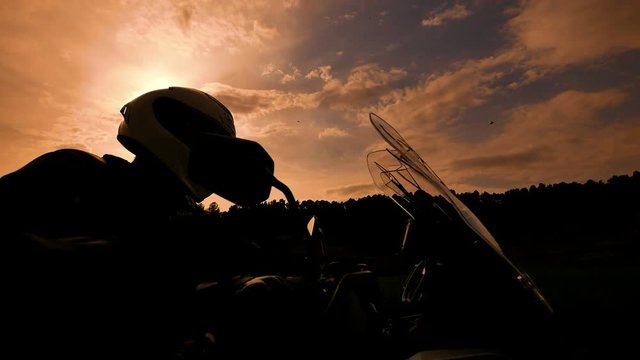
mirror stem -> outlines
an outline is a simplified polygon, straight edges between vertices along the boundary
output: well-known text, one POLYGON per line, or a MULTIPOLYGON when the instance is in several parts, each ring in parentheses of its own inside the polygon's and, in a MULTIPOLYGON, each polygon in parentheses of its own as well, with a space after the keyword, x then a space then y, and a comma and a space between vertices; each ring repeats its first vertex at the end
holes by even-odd
POLYGON ((292 192, 287 185, 280 181, 274 176, 272 180, 272 186, 280 191, 284 194, 287 201, 291 209, 297 209, 297 203, 295 198, 292 192))

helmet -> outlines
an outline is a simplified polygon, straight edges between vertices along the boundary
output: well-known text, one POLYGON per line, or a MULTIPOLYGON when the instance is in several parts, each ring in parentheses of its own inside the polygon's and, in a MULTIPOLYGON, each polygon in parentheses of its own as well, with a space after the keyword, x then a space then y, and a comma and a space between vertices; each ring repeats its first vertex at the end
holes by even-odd
POLYGON ((266 186, 261 186, 262 194, 254 194, 252 199, 236 198, 241 194, 246 197, 247 190, 230 189, 239 183, 228 176, 224 179, 218 174, 213 175, 211 168, 230 168, 229 163, 242 171, 234 176, 246 176, 246 166, 236 165, 242 163, 249 166, 258 162, 261 173, 266 170, 262 180, 268 182, 273 173, 273 161, 260 145, 252 141, 236 138, 235 128, 232 114, 223 104, 207 93, 194 89, 179 87, 171 87, 145 93, 123 106, 120 112, 124 118, 119 127, 117 139, 127 149, 138 156, 153 156, 162 162, 190 191, 198 202, 215 192, 233 202, 258 202, 268 198, 270 189, 266 190, 266 186))

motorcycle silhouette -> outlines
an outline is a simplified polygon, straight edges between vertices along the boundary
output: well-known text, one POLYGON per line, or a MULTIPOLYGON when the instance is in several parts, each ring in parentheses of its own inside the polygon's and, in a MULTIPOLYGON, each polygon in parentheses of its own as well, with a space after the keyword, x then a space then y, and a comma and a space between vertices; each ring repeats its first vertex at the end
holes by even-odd
MULTIPOLYGON (((258 265, 275 260, 258 255, 250 260, 252 269, 198 285, 194 299, 192 328, 175 357, 184 359, 247 358, 255 357, 306 358, 462 359, 551 358, 544 343, 554 311, 529 276, 508 257, 482 222, 464 205, 396 130, 373 112, 369 118, 373 126, 390 147, 368 154, 367 164, 375 184, 406 213, 407 224, 404 232, 398 234, 401 244, 391 263, 401 264, 402 273, 385 271, 384 264, 390 263, 389 259, 369 264, 356 259, 333 259, 327 246, 321 217, 303 217, 291 190, 273 176, 273 165, 268 155, 256 156, 250 170, 244 169, 244 174, 257 182, 263 194, 271 186, 282 191, 287 200, 292 236, 302 249, 298 259, 286 259, 293 265, 282 271, 258 265)), ((264 255, 265 249, 252 249, 264 255)))

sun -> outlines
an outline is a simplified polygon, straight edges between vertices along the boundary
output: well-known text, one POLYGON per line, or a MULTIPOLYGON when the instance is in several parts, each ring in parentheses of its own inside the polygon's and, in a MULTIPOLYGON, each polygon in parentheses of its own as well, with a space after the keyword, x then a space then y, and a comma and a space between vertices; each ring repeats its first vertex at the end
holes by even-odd
POLYGON ((179 74, 174 71, 170 71, 166 69, 158 68, 146 68, 135 71, 129 75, 127 82, 130 86, 130 90, 128 92, 128 98, 132 99, 144 93, 154 90, 166 88, 173 86, 190 87, 193 85, 188 77, 179 74))

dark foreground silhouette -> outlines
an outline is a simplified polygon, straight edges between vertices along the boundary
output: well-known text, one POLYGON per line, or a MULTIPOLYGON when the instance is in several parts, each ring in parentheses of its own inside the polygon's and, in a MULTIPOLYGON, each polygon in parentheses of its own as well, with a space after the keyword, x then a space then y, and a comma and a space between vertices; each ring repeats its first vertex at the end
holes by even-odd
MULTIPOLYGON (((350 293, 336 299, 328 317, 332 330, 345 329, 343 334, 307 327, 317 321, 300 307, 324 300, 307 287, 294 288, 304 297, 289 296, 290 286, 280 286, 280 277, 268 278, 239 287, 245 292, 234 298, 216 297, 220 302, 197 306, 184 287, 212 277, 219 279, 240 273, 304 275, 309 248, 291 233, 299 224, 282 200, 247 207, 231 207, 228 212, 208 211, 189 203, 182 214, 161 225, 153 221, 166 205, 151 196, 155 189, 149 188, 147 206, 123 210, 113 205, 122 194, 106 194, 90 205, 106 218, 69 219, 61 216, 47 203, 38 203, 37 191, 30 199, 14 199, 13 208, 5 208, 4 219, 38 205, 38 217, 21 221, 43 221, 57 237, 56 224, 74 220, 74 226, 95 229, 91 221, 122 227, 132 221, 152 244, 134 242, 124 252, 94 238, 69 238, 53 250, 41 251, 47 238, 21 237, 22 242, 4 242, 3 262, 6 266, 5 325, 10 340, 7 352, 43 356, 66 352, 60 344, 74 343, 78 354, 91 354, 91 358, 178 356, 203 350, 202 338, 188 332, 206 325, 189 323, 210 316, 223 320, 227 344, 223 354, 229 357, 270 353, 300 357, 303 345, 319 345, 312 336, 322 336, 328 347, 303 356, 380 355, 370 343, 340 342, 354 337, 348 325, 362 323, 343 318, 348 311, 350 293), (162 240, 175 237, 185 239, 180 246, 198 249, 175 252, 176 242, 164 249, 162 240), (173 221, 181 225, 175 229, 193 228, 193 233, 172 233, 173 221), (331 352, 348 344, 344 353, 331 352), (289 335, 287 345, 279 345, 283 337, 289 335), (211 310, 209 314, 194 312, 203 308, 211 310), (191 254, 187 259, 175 254, 191 254), (244 339, 254 339, 249 346, 244 339)), ((552 344, 534 343, 529 359, 545 353, 545 358, 607 358, 629 354, 633 343, 631 327, 639 320, 637 305, 640 295, 639 234, 640 172, 629 176, 616 176, 607 181, 533 186, 500 194, 468 193, 458 195, 494 233, 508 254, 527 269, 555 309, 556 320, 554 332, 545 338, 552 344), (540 350, 557 351, 553 356, 540 350)), ((358 286, 370 280, 362 277, 346 287, 377 304, 402 294, 394 279, 406 273, 415 258, 398 256, 407 216, 388 197, 377 195, 344 202, 304 201, 299 204, 303 220, 317 215, 327 253, 313 249, 319 259, 327 255, 343 265, 365 263, 389 281, 382 294, 368 294, 358 286)), ((446 334, 473 337, 480 343, 495 336, 536 336, 508 328, 496 331, 486 323, 472 331, 485 329, 484 333, 463 334, 470 329, 455 327, 456 321, 469 321, 464 318, 441 318, 440 332, 419 334, 447 346, 446 334)), ((464 292, 454 286, 442 284, 441 291, 459 295, 460 303, 440 302, 436 312, 465 303, 462 297, 487 290, 480 286, 464 292)), ((466 273, 455 274, 459 280, 480 279, 479 272, 469 279, 466 273)), ((61 185, 50 179, 53 188, 38 190, 46 193, 61 185)), ((98 172, 94 180, 109 181, 98 172)), ((350 269, 332 269, 336 273, 347 273, 350 269)), ((72 186, 83 189, 81 181, 72 186)))
MULTIPOLYGON (((606 181, 590 181, 579 183, 542 184, 495 194, 474 192, 458 194, 459 198, 472 209, 491 231, 510 257, 525 268, 553 306, 557 320, 559 357, 580 359, 624 357, 634 353, 634 328, 640 318, 640 227, 640 171, 629 175, 614 176, 606 181)), ((308 215, 317 215, 322 221, 323 229, 330 253, 337 257, 356 257, 364 261, 398 252, 406 219, 404 213, 386 196, 374 195, 342 202, 318 200, 307 200, 300 203, 301 210, 308 215)), ((257 237, 277 248, 284 245, 282 234, 284 229, 273 225, 281 222, 285 212, 284 202, 272 201, 250 209, 233 206, 225 213, 213 211, 209 215, 231 226, 236 226, 249 218, 253 221, 264 222, 258 229, 269 229, 269 236, 257 237)), ((255 239, 255 234, 249 229, 242 234, 255 239)))

